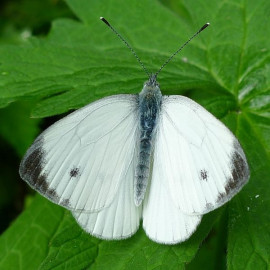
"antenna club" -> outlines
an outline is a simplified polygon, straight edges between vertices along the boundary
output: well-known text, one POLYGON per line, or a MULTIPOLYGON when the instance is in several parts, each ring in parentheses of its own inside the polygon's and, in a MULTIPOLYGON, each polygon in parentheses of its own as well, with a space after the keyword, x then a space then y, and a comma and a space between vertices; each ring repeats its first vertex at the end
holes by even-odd
POLYGON ((103 17, 100 17, 100 20, 104 22, 104 23, 110 27, 110 25, 108 21, 103 17))
POLYGON ((200 33, 202 31, 210 25, 210 23, 205 23, 207 24, 203 25, 199 31, 200 33))

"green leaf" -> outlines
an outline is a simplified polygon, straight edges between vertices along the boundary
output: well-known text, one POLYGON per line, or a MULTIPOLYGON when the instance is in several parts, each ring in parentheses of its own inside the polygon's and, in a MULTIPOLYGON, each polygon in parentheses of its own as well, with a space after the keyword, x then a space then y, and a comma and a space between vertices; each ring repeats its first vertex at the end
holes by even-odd
POLYGON ((199 250, 194 259, 186 267, 187 270, 191 270, 202 269, 213 270, 220 269, 218 270, 226 269, 226 250, 227 228, 227 212, 225 208, 221 217, 214 225, 210 233, 199 250))
POLYGON ((37 135, 39 131, 38 124, 41 121, 38 119, 30 119, 29 116, 31 108, 34 103, 32 102, 27 102, 16 102, 12 104, 6 108, 0 110, 0 133, 2 137, 6 139, 9 143, 11 145, 15 148, 20 156, 22 156, 26 150, 31 144, 37 135))
POLYGON ((0 42, 5 42, 9 40, 9 42, 14 43, 22 42, 24 38, 32 33, 37 34, 45 34, 49 29, 49 25, 51 20, 59 17, 68 16, 72 16, 71 12, 66 5, 64 1, 57 1, 45 0, 41 1, 29 0, 21 0, 19 1, 5 1, 1 8, 0 13, 1 21, 1 28, 0 30, 1 38, 0 42))
POLYGON ((34 102, 20 102, 18 101, 3 109, 0 109, 0 148, 2 154, 0 158, 1 169, 0 172, 0 218, 1 222, 0 227, 1 232, 5 229, 12 219, 21 212, 23 203, 23 197, 22 190, 24 186, 18 174, 18 168, 19 161, 18 154, 20 158, 35 138, 40 130, 37 126, 41 119, 29 119, 30 108, 31 108, 34 102))
MULTIPOLYGON (((211 21, 211 26, 190 43, 158 76, 163 94, 185 94, 203 105, 226 124, 237 136, 246 153, 251 171, 250 181, 244 188, 228 205, 227 236, 219 245, 226 246, 228 251, 227 262, 228 269, 269 269, 270 236, 270 200, 268 194, 270 169, 270 69, 270 46, 268 38, 270 33, 270 2, 266 0, 259 1, 223 0, 219 1, 171 0, 165 4, 152 0, 141 1, 107 0, 94 1, 86 0, 67 0, 68 4, 80 21, 61 19, 54 21, 49 36, 43 39, 30 38, 27 43, 20 46, 0 46, 0 104, 3 108, 14 101, 34 98, 38 101, 31 111, 34 117, 43 117, 63 113, 82 106, 104 96, 119 93, 138 93, 147 77, 132 55, 106 25, 99 21, 99 16, 104 16, 127 40, 149 70, 155 72, 171 54, 207 21, 211 21)), ((88 267, 95 269, 184 269, 185 265, 194 258, 203 240, 211 229, 216 218, 223 212, 218 210, 205 216, 197 231, 188 241, 176 246, 159 245, 150 241, 141 229, 133 238, 121 241, 102 241, 89 236, 81 231, 69 213, 38 196, 32 204, 2 236, 0 240, 0 268, 7 269, 84 269, 88 267)))
POLYGON ((50 206, 44 199, 39 196, 27 209, 1 237, 0 246, 1 259, 0 260, 0 268, 5 269, 38 269, 41 263, 41 258, 43 258, 47 255, 51 239, 58 230, 64 215, 64 209, 61 208, 54 205, 50 206))
MULTIPOLYGON (((68 2, 77 13, 77 5, 81 18, 86 17, 91 21, 84 24, 69 20, 59 20, 54 22, 49 36, 44 40, 30 39, 27 45, 21 47, 7 46, 0 48, 1 61, 0 72, 2 82, 0 86, 2 106, 20 97, 39 96, 44 98, 33 112, 33 116, 40 117, 47 116, 65 112, 69 109, 78 108, 100 97, 121 92, 130 93, 135 93, 142 88, 143 83, 147 78, 133 56, 121 43, 106 25, 99 20, 99 16, 92 14, 104 14, 107 18, 111 18, 113 13, 109 14, 107 8, 110 2, 93 2, 88 9, 89 1, 68 2)), ((185 27, 179 20, 157 2, 148 1, 142 6, 138 3, 132 1, 133 8, 141 8, 140 14, 126 15, 125 30, 119 26, 119 30, 127 37, 131 36, 134 40, 129 41, 147 65, 151 71, 156 71, 175 49, 189 37, 190 33, 194 33, 203 23, 199 23, 196 27, 190 27, 189 31, 180 31, 179 26, 185 27), (147 17, 149 9, 160 16, 160 22, 155 25, 151 20, 139 22, 143 16, 147 17), (149 34, 149 30, 154 31, 153 37, 145 39, 149 34), (161 25, 166 37, 159 35, 161 25), (167 50, 168 44, 172 44, 171 51, 167 50)), ((166 89, 172 89, 176 92, 187 87, 196 87, 202 84, 206 89, 209 85, 218 87, 213 79, 203 66, 206 61, 206 48, 202 41, 211 30, 203 36, 194 41, 186 50, 182 57, 189 60, 186 64, 181 61, 173 61, 159 76, 166 94, 166 89)), ((110 3, 118 12, 122 13, 116 7, 115 2, 110 3)), ((120 1, 118 5, 123 5, 120 1)), ((113 15, 117 18, 117 14, 113 15)))

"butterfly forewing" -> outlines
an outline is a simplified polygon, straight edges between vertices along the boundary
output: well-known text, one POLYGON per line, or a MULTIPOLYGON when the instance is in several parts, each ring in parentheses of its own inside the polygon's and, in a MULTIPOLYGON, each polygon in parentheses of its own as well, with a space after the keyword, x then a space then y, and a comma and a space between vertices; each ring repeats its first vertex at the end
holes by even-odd
POLYGON ((137 96, 133 95, 118 95, 105 98, 95 102, 73 113, 59 121, 43 132, 36 140, 27 152, 20 165, 20 173, 21 177, 40 193, 54 202, 63 206, 71 210, 88 211, 98 211, 110 205, 119 189, 122 180, 133 181, 133 179, 126 179, 128 169, 134 158, 135 148, 135 143, 137 136, 138 123, 137 116, 137 96))
POLYGON ((155 158, 153 167, 153 171, 158 173, 163 184, 168 190, 176 207, 186 214, 204 214, 222 205, 234 196, 248 180, 249 176, 249 170, 245 155, 238 141, 232 133, 218 120, 211 114, 198 104, 188 98, 181 96, 170 96, 163 98, 161 114, 155 146, 155 158), (158 162, 158 159, 163 160, 163 162, 158 162))

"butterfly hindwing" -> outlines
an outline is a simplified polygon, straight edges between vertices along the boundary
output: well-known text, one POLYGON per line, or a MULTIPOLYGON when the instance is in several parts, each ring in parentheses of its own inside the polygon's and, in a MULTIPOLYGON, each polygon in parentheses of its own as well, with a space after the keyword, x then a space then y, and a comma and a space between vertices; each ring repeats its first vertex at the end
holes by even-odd
POLYGON ((186 214, 196 214, 200 215, 208 212, 222 205, 234 196, 248 180, 249 176, 249 169, 245 155, 238 141, 228 128, 211 114, 198 104, 188 98, 181 96, 164 96, 162 103, 162 107, 159 125, 157 131, 155 147, 155 157, 153 171, 158 173, 165 186, 167 187, 176 207, 186 214), (158 160, 164 160, 160 164, 158 160))
MULTIPOLYGON (((153 170, 150 185, 143 203, 143 227, 149 238, 156 242, 166 244, 175 244, 184 241, 190 237, 200 223, 202 217, 199 215, 189 215, 184 213, 178 208, 176 206, 169 192, 168 186, 166 184, 161 178, 162 177, 158 170, 153 170)), ((162 166, 163 160, 158 158, 156 152, 154 155, 154 166, 162 166)))
POLYGON ((107 207, 97 212, 89 213, 78 211, 72 211, 75 218, 80 225, 84 230, 97 237, 104 239, 121 239, 129 237, 135 233, 139 227, 141 215, 141 207, 137 207, 134 202, 134 184, 133 180, 135 176, 135 166, 137 159, 137 155, 135 154, 134 158, 130 164, 124 181, 122 181, 116 194, 111 204, 107 207))
POLYGON ((59 121, 43 132, 35 141, 29 149, 23 159, 20 166, 20 176, 32 187, 50 200, 71 210, 90 212, 101 210, 111 204, 123 180, 128 181, 133 181, 133 179, 126 179, 127 171, 134 157, 135 145, 138 124, 137 115, 137 96, 133 95, 117 95, 101 99, 78 110, 59 121))

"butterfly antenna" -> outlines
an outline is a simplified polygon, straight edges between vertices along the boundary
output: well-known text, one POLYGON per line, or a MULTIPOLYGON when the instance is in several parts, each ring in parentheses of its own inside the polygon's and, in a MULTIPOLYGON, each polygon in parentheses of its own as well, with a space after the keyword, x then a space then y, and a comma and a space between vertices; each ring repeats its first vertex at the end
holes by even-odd
POLYGON ((168 58, 160 68, 155 74, 155 79, 160 72, 174 57, 176 55, 184 48, 187 44, 201 32, 205 29, 211 24, 209 23, 204 24, 192 37, 191 37, 176 51, 168 58))
POLYGON ((139 63, 142 67, 145 72, 148 75, 149 79, 151 76, 149 72, 146 68, 145 66, 138 56, 132 48, 124 38, 118 33, 104 17, 100 17, 100 20, 104 22, 122 41, 129 49, 133 54, 139 63))

